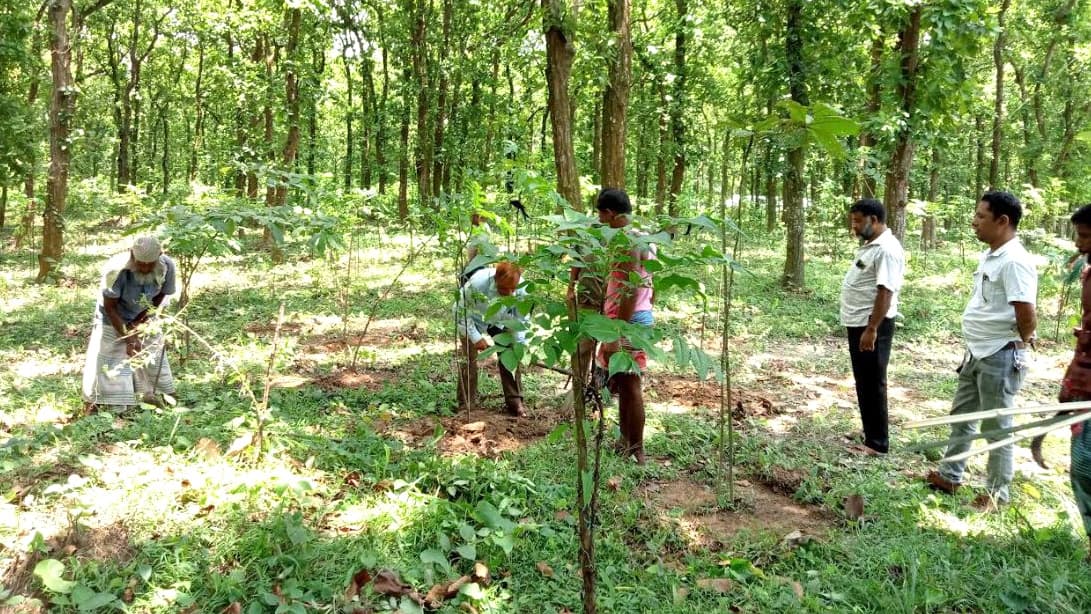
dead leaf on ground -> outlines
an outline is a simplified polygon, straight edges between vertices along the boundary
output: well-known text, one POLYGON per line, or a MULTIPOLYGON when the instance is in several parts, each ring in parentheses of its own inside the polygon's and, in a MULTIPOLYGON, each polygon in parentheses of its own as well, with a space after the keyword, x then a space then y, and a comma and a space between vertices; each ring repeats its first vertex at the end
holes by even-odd
POLYGON ((536 567, 541 574, 546 577, 554 577, 554 572, 551 566, 544 561, 539 561, 536 563, 536 567))
POLYGON ((799 530, 794 530, 786 535, 783 539, 783 543, 787 548, 792 549, 810 542, 811 538, 809 536, 805 535, 799 530))
POLYGON ((465 424, 460 427, 460 430, 471 432, 479 432, 485 430, 487 424, 483 421, 476 421, 465 424))
POLYGON ((864 515, 864 496, 857 494, 853 494, 846 497, 843 502, 843 506, 845 514, 848 519, 853 521, 861 519, 864 515))
POLYGON ((468 602, 463 601, 460 605, 460 609, 465 612, 469 614, 478 614, 478 610, 474 606, 468 602))
POLYGON ((803 586, 800 582, 796 581, 791 581, 790 585, 794 594, 795 594, 798 599, 802 600, 804 597, 804 590, 803 586))
POLYGON ((557 510, 554 515, 555 520, 561 522, 565 522, 569 521, 572 517, 568 511, 564 510, 557 510))
POLYGON ((343 483, 347 486, 358 488, 361 482, 361 477, 360 473, 356 471, 352 471, 345 475, 343 479, 343 483))
POLYGON ((132 602, 134 598, 134 592, 132 588, 126 587, 123 592, 121 598, 122 602, 128 604, 132 602))
POLYGON ((734 588, 735 583, 731 580, 726 578, 702 578, 697 580, 697 587, 704 590, 709 590, 722 593, 726 593, 731 592, 734 588))
POLYGON ((615 492, 618 491, 622 482, 622 476, 614 476, 609 478, 607 482, 607 486, 610 490, 615 492))
POLYGON ((686 587, 676 587, 673 592, 673 598, 675 605, 680 604, 689 596, 690 590, 686 587))
POLYGON ((228 457, 236 456, 248 448, 253 444, 254 437, 254 433, 250 432, 241 435, 235 439, 229 447, 225 454, 228 457))
POLYGON ((473 578, 482 585, 487 585, 491 578, 489 568, 482 562, 479 561, 474 563, 473 578))
POLYGON ((242 610, 242 605, 238 602, 232 602, 221 611, 222 614, 241 614, 242 610))
POLYGON ((451 598, 458 594, 462 586, 471 582, 471 576, 465 575, 447 585, 445 591, 445 598, 451 598))
POLYGON ((380 570, 374 578, 372 584, 373 589, 378 593, 389 596, 403 596, 408 595, 413 592, 411 586, 402 582, 395 572, 388 570, 380 570))
POLYGON ((195 451, 202 455, 207 460, 214 460, 220 458, 222 455, 218 442, 206 437, 198 440, 194 447, 195 451))
POLYGON ((438 609, 446 598, 447 584, 443 583, 439 584, 435 584, 427 593, 424 598, 426 603, 426 606, 432 609, 438 609))

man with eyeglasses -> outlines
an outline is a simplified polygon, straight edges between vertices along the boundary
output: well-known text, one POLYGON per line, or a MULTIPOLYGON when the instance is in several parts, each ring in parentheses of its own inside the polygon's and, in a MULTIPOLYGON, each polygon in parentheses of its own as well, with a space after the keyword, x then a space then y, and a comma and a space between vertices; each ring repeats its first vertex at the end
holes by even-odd
MULTIPOLYGON (((958 385, 952 405, 952 415, 1013 406, 1015 397, 1022 386, 1028 369, 1028 350, 1034 344, 1036 324, 1037 273, 1031 257, 1016 236, 1023 206, 1013 194, 1001 191, 986 192, 978 202, 972 225, 977 238, 989 246, 981 256, 974 277, 973 290, 963 315, 963 332, 966 350, 959 372, 958 385)), ((986 488, 974 501, 975 507, 989 509, 1009 502, 1013 473, 1013 444, 989 451, 986 488)), ((964 440, 966 436, 977 434, 979 426, 986 431, 1012 427, 1013 417, 1006 417, 954 424, 945 457, 950 457, 968 451, 972 442, 964 440)), ((925 477, 933 489, 952 494, 961 486, 966 460, 944 463, 925 477)), ((1004 436, 987 437, 991 443, 1004 436)))

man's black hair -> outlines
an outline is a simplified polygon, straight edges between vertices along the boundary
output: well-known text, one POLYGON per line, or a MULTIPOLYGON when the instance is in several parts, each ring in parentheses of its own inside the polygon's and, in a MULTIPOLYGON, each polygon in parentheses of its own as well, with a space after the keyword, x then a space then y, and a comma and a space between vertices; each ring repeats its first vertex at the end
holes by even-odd
POLYGON ((1085 204, 1075 211, 1070 218, 1072 224, 1077 225, 1084 225, 1091 226, 1091 204, 1085 204))
POLYGON ((1007 216, 1013 229, 1017 228, 1023 214, 1023 208, 1019 200, 1011 193, 1004 191, 989 191, 982 195, 980 201, 986 202, 990 211, 995 219, 1003 215, 1007 216))
POLYGON ((865 217, 874 216, 881 223, 886 223, 886 211, 881 202, 876 199, 870 198, 865 198, 857 201, 850 207, 849 213, 859 213, 865 217))
POLYGON ((612 211, 617 214, 630 214, 632 211, 632 205, 625 191, 613 188, 608 188, 600 191, 596 200, 596 209, 602 210, 603 209, 612 211))

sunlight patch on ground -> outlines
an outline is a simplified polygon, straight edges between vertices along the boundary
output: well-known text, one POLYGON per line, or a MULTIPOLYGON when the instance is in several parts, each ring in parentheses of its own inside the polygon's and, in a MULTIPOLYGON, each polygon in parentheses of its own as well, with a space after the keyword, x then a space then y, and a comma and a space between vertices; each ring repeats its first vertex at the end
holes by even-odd
POLYGON ((372 525, 379 527, 385 532, 395 532, 412 523, 429 504, 431 497, 407 490, 399 493, 389 492, 380 497, 369 499, 353 505, 347 505, 326 520, 323 533, 334 536, 346 533, 364 531, 372 525))
POLYGON ((954 269, 945 273, 927 276, 919 278, 913 284, 923 288, 929 288, 933 289, 942 288, 957 288, 966 277, 965 272, 959 269, 954 269))

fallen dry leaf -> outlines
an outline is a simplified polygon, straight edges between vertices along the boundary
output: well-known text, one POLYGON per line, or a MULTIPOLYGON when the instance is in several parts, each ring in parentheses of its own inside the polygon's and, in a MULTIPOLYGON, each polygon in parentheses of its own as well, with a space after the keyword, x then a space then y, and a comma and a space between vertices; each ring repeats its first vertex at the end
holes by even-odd
POLYGON ((460 604, 460 609, 465 612, 469 614, 478 614, 478 610, 474 606, 468 602, 465 601, 460 604))
POLYGON ((123 592, 121 598, 122 602, 127 604, 132 602, 134 597, 134 590, 130 587, 126 587, 123 592))
POLYGON ((791 581, 790 585, 794 594, 795 594, 798 599, 804 599, 804 590, 803 586, 800 582, 796 581, 791 581))
POLYGON ((438 609, 447 597, 446 592, 448 584, 442 583, 440 584, 435 584, 427 593, 424 598, 426 603, 426 606, 432 609, 438 609))
POLYGON ((232 602, 221 611, 221 614, 241 614, 242 610, 242 605, 238 602, 232 602))
POLYGON ((607 486, 610 490, 615 492, 618 491, 622 482, 622 477, 618 476, 614 476, 609 478, 607 482, 607 486))
POLYGON ((734 588, 735 583, 731 580, 726 578, 702 578, 697 580, 697 587, 704 590, 708 590, 725 593, 731 592, 734 588))
POLYGON ((219 445, 216 441, 206 437, 198 440, 194 447, 195 451, 197 452, 207 460, 214 460, 220 458, 222 455, 219 445))
POLYGON ((372 487, 375 492, 383 492, 390 491, 393 487, 393 481, 389 479, 385 479, 378 482, 372 487))
POLYGON ((225 454, 228 457, 236 456, 248 448, 253 444, 254 434, 251 432, 247 432, 236 438, 231 444, 225 454))
POLYGON ((445 591, 445 598, 451 598, 458 594, 462 586, 471 582, 471 576, 465 575, 447 585, 445 591))
POLYGON ((810 542, 811 538, 805 535, 799 530, 794 530, 785 536, 782 541, 787 548, 792 549, 810 542))
POLYGON ((381 570, 375 576, 372 583, 373 589, 378 593, 389 596, 402 596, 407 595, 413 590, 410 586, 401 581, 395 572, 388 570, 381 570))
POLYGON ((676 587, 673 592, 674 603, 677 605, 684 601, 689 595, 690 591, 687 587, 676 587))
POLYGON ((562 522, 567 522, 572 518, 571 514, 565 510, 557 510, 554 515, 555 520, 562 522))
POLYGON ((473 577, 477 582, 483 585, 487 585, 490 580, 490 572, 488 567, 482 562, 479 561, 474 563, 473 577))
POLYGON ((843 502, 843 506, 846 517, 850 520, 858 520, 864 516, 864 496, 857 494, 853 494, 846 497, 843 502))
POLYGON ((554 572, 551 566, 544 561, 539 561, 536 563, 536 567, 541 574, 546 577, 554 577, 554 572))
POLYGON ((361 481, 361 477, 360 473, 356 471, 348 472, 343 479, 343 484, 350 487, 359 488, 361 481))
POLYGON ((483 421, 475 421, 463 425, 459 427, 461 430, 469 432, 479 432, 485 430, 487 424, 483 421))

